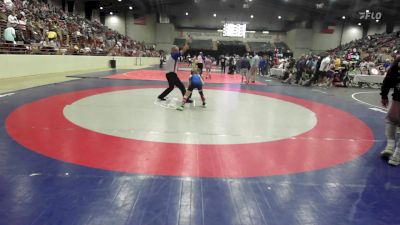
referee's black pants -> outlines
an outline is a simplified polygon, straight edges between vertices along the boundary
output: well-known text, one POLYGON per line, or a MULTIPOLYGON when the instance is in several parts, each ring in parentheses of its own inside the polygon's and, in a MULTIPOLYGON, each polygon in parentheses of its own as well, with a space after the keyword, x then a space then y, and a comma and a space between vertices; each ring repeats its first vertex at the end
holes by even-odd
POLYGON ((166 74, 166 77, 168 81, 169 86, 162 94, 158 96, 159 99, 163 99, 164 98, 173 90, 175 86, 179 88, 183 96, 185 95, 186 91, 185 87, 175 72, 171 72, 166 74))

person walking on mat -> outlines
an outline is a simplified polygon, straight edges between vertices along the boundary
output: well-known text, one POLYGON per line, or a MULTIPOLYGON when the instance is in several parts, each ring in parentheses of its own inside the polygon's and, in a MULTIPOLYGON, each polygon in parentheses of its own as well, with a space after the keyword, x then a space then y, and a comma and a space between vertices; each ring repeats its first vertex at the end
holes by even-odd
POLYGON ((381 153, 381 157, 389 159, 388 164, 395 166, 400 166, 400 141, 398 141, 396 146, 396 130, 400 123, 400 56, 398 56, 391 66, 386 75, 383 82, 381 89, 381 102, 384 108, 388 107, 389 103, 388 96, 389 92, 393 87, 393 95, 392 93, 393 100, 389 110, 386 117, 386 135, 387 141, 385 149, 381 153))

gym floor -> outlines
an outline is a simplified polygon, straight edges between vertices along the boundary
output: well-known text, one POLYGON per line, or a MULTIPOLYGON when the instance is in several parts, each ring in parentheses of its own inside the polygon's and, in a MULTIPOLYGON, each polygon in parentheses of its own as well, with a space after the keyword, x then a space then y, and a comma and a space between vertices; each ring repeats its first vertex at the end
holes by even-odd
MULTIPOLYGON (((258 225, 262 224, 337 225, 391 225, 400 224, 397 204, 400 200, 400 169, 390 166, 378 156, 385 145, 384 126, 385 109, 379 106, 379 89, 329 88, 309 88, 285 85, 271 78, 259 77, 255 84, 240 84, 240 77, 214 73, 211 80, 206 80, 205 91, 207 107, 203 108, 197 92, 193 94, 194 104, 187 104, 183 112, 175 110, 182 97, 178 89, 173 90, 165 103, 155 99, 167 86, 163 72, 152 68, 134 71, 124 70, 96 72, 74 76, 39 86, 22 89, 20 84, 16 89, 0 87, 0 104, 0 224, 25 225, 119 225, 123 224, 142 225, 258 225)), ((179 73, 184 82, 187 77, 186 70, 179 73)))

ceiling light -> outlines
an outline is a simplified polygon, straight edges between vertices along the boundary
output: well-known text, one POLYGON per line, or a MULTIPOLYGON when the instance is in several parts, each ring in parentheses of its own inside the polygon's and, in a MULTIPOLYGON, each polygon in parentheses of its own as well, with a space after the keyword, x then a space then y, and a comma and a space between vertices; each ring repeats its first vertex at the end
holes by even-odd
POLYGON ((110 12, 110 15, 113 15, 113 12, 110 12))
POLYGON ((100 10, 103 10, 103 7, 100 7, 100 10))
POLYGON ((123 0, 118 0, 118 2, 121 2, 123 0))
POLYGON ((187 12, 184 14, 187 16, 190 14, 187 12))
POLYGON ((346 17, 344 16, 342 16, 342 19, 346 19, 346 17))
POLYGON ((366 12, 369 13, 370 12, 367 8, 366 12))
POLYGON ((253 19, 254 17, 254 15, 252 15, 249 17, 253 19))
POLYGON ((132 10, 134 8, 131 6, 129 6, 129 10, 132 10))
POLYGON ((278 16, 278 19, 282 19, 282 16, 278 16))
POLYGON ((324 4, 323 2, 318 2, 320 3, 316 3, 316 9, 323 9, 325 5, 324 4))
POLYGON ((379 20, 377 18, 376 22, 379 23, 379 20))
POLYGON ((265 34, 269 34, 269 31, 264 31, 261 33, 265 34))
POLYGON ((358 26, 361 26, 363 24, 359 23, 358 22, 358 26))
POLYGON ((218 15, 215 13, 212 15, 215 17, 218 15))

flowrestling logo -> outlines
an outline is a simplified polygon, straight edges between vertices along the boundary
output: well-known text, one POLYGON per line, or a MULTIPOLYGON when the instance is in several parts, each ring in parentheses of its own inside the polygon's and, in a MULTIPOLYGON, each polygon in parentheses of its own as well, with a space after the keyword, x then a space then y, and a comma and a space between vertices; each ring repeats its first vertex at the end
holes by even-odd
POLYGON ((369 19, 374 20, 380 20, 382 18, 383 14, 380 12, 373 12, 368 11, 364 12, 359 12, 360 16, 360 19, 369 20, 369 19))

